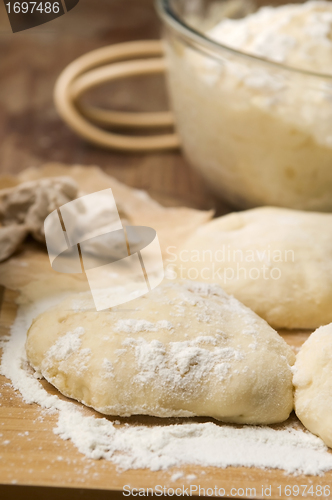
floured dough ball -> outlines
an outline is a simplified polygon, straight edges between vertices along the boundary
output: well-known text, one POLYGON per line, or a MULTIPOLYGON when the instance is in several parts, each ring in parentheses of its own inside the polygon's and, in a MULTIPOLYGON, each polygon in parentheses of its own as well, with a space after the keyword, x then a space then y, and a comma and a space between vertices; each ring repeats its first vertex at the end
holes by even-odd
POLYGON ((224 289, 253 310, 275 328, 316 328, 332 321, 332 214, 306 212, 277 208, 263 207, 220 217, 200 227, 179 250, 169 247, 166 265, 169 277, 219 283, 224 289))
POLYGON ((29 331, 26 346, 28 359, 33 367, 64 394, 109 415, 130 416, 134 413, 162 417, 187 416, 208 416, 228 422, 259 424, 275 423, 287 419, 293 407, 292 375, 290 366, 294 363, 295 356, 283 339, 260 318, 216 285, 186 282, 164 284, 144 296, 110 310, 96 312, 89 294, 74 295, 55 308, 40 315, 33 323, 29 331))
POLYGON ((318 436, 330 447, 332 447, 332 424, 331 420, 332 410, 332 323, 316 330, 303 345, 296 358, 296 362, 293 369, 294 373, 293 383, 295 387, 295 410, 298 417, 306 428, 318 436))

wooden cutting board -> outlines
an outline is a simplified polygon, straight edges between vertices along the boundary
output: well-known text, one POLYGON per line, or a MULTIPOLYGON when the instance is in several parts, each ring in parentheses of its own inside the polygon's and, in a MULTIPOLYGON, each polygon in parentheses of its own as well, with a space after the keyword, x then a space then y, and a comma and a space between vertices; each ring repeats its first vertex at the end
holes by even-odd
MULTIPOLYGON (((64 441, 52 432, 57 420, 57 415, 46 414, 35 404, 25 404, 18 393, 14 391, 7 379, 1 375, 0 380, 1 404, 0 409, 0 484, 8 484, 67 487, 74 488, 88 488, 121 491, 125 485, 135 488, 153 488, 157 485, 167 488, 183 488, 198 494, 198 488, 212 489, 217 491, 224 487, 226 496, 258 499, 265 498, 277 499, 284 498, 317 498, 316 486, 332 485, 332 471, 321 477, 295 476, 285 475, 284 471, 237 467, 221 468, 191 466, 181 467, 184 476, 175 481, 170 479, 177 469, 173 468, 166 471, 151 472, 150 470, 130 470, 120 473, 112 463, 104 460, 91 460, 80 454, 70 441, 64 441), (288 487, 300 486, 300 495, 292 494, 288 487), (301 494, 305 486, 307 491, 301 494)), ((17 307, 15 300, 19 293, 2 287, 0 294, 1 307, 0 320, 0 337, 7 336, 15 318, 17 307)), ((13 258, 13 268, 23 281, 29 281, 24 275, 32 265, 38 266, 43 259, 47 258, 44 251, 38 246, 28 249, 19 259, 13 258)), ((280 332, 287 342, 294 347, 299 347, 308 336, 308 332, 294 332, 280 332)), ((152 423, 159 420, 143 417, 124 419, 127 423, 152 423)), ((55 388, 43 380, 43 385, 48 392, 55 394, 66 400, 55 388)), ((99 415, 93 410, 86 408, 85 413, 99 415)), ((328 494, 319 498, 332 498, 328 494)))

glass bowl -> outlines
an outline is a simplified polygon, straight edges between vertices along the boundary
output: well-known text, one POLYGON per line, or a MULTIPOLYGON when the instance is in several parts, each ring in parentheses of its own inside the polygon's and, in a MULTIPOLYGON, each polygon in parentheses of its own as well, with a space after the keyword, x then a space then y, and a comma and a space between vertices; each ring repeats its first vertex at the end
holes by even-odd
POLYGON ((210 186, 234 207, 247 208, 264 205, 270 205, 317 211, 332 211, 332 76, 292 68, 232 49, 208 38, 204 33, 225 17, 241 17, 264 4, 240 0, 221 0, 214 2, 203 0, 157 0, 157 9, 164 23, 164 37, 168 70, 167 77, 170 97, 184 154, 192 166, 200 172, 210 186))

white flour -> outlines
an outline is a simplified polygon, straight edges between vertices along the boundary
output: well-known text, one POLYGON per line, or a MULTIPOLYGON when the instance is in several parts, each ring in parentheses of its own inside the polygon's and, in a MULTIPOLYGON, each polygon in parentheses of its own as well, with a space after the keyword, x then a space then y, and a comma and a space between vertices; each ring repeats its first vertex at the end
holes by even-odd
POLYGON ((332 52, 332 6, 330 2, 323 0, 318 1, 310 1, 299 4, 288 4, 275 7, 269 6, 262 7, 255 12, 241 19, 224 19, 208 32, 208 36, 221 43, 236 49, 283 64, 311 71, 316 71, 320 73, 331 73, 331 68, 328 62, 331 58, 332 52))
POLYGON ((319 438, 291 424, 286 424, 279 429, 263 426, 234 426, 218 424, 211 422, 199 423, 183 419, 182 423, 169 425, 158 420, 158 425, 131 425, 92 416, 86 416, 73 403, 60 400, 57 396, 48 394, 37 379, 26 369, 25 340, 27 330, 35 316, 65 298, 63 296, 39 301, 31 306, 21 306, 11 332, 10 338, 5 342, 1 368, 1 373, 11 380, 13 387, 20 392, 26 403, 38 403, 42 408, 58 411, 58 422, 54 432, 64 439, 70 439, 80 452, 93 459, 103 458, 117 464, 119 469, 142 468, 157 470, 188 464, 219 467, 240 466, 282 469, 289 473, 300 473, 316 475, 332 469, 332 456, 319 438))
POLYGON ((164 320, 157 321, 155 324, 149 321, 141 320, 127 319, 129 320, 119 320, 115 327, 115 331, 120 332, 132 333, 136 333, 144 331, 156 331, 160 329, 165 329, 170 330, 175 327, 171 322, 164 320))
POLYGON ((178 342, 170 342, 170 350, 167 356, 165 345, 157 340, 153 340, 149 342, 140 337, 137 338, 128 338, 122 342, 123 346, 135 346, 135 357, 140 371, 137 378, 145 384, 149 379, 154 379, 158 378, 164 386, 168 385, 171 391, 175 386, 180 386, 187 390, 191 387, 195 387, 204 376, 213 370, 213 373, 221 380, 227 375, 231 367, 230 363, 226 362, 232 359, 242 359, 243 355, 240 352, 228 347, 222 348, 215 348, 213 352, 199 347, 199 343, 215 343, 216 339, 212 337, 199 337, 191 341, 178 342), (183 378, 186 373, 187 377, 183 378))
POLYGON ((57 360, 67 359, 73 352, 77 351, 80 347, 82 342, 81 337, 84 333, 84 328, 78 326, 73 332, 69 331, 64 336, 57 340, 57 342, 51 347, 47 353, 48 357, 53 358, 57 360))

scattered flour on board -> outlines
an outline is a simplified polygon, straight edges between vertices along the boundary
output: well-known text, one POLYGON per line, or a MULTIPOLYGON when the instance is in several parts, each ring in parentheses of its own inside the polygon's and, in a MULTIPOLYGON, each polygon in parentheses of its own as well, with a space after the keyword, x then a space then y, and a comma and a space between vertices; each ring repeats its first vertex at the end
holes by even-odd
MULTIPOLYGON (((4 347, 0 372, 10 379, 14 388, 19 391, 26 403, 38 403, 42 408, 58 412, 58 422, 53 432, 65 440, 70 439, 81 453, 93 459, 103 458, 116 464, 120 470, 135 468, 148 468, 152 470, 166 469, 170 467, 191 464, 224 468, 228 466, 240 466, 281 469, 289 473, 299 473, 317 475, 332 469, 332 456, 322 441, 318 437, 286 423, 280 430, 265 426, 248 426, 238 427, 210 422, 200 423, 188 420, 178 424, 149 426, 127 424, 119 426, 119 422, 93 416, 87 416, 74 404, 47 393, 38 380, 26 369, 27 363, 25 352, 26 333, 34 317, 62 300, 64 295, 42 300, 32 305, 21 305, 8 340, 3 343, 4 347)), ((82 332, 78 329, 67 344, 67 348, 74 348, 82 332)))

